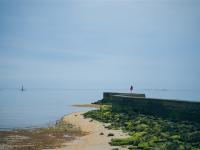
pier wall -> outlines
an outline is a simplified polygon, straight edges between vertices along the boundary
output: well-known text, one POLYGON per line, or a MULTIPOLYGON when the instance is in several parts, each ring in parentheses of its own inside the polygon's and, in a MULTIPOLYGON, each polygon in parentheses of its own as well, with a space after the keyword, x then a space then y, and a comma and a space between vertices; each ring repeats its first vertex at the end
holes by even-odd
POLYGON ((122 94, 118 93, 111 93, 108 92, 104 93, 104 98, 112 104, 112 107, 113 111, 118 111, 127 112, 125 113, 137 112, 143 114, 152 115, 165 118, 169 118, 173 120, 192 121, 200 123, 200 102, 195 102, 179 100, 160 99, 150 98, 145 98, 145 95, 139 94, 138 96, 133 94, 132 95, 123 93, 122 94))

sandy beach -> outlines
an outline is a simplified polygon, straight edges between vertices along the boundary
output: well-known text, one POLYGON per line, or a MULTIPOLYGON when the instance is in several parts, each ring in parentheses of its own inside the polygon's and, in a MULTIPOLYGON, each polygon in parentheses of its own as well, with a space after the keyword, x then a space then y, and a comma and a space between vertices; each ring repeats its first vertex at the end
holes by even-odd
POLYGON ((68 115, 64 116, 64 118, 63 118, 65 122, 73 125, 80 128, 82 131, 87 132, 87 135, 79 137, 78 137, 74 140, 70 142, 67 142, 63 144, 64 147, 56 149, 57 150, 110 150, 114 148, 119 148, 119 150, 124 150, 128 148, 122 148, 114 146, 110 146, 109 143, 112 138, 120 138, 127 137, 128 135, 120 130, 109 130, 105 128, 106 124, 105 123, 101 123, 97 121, 89 119, 85 119, 82 114, 86 112, 75 112, 77 113, 72 113, 68 115), (113 133, 115 135, 113 136, 108 136, 109 133, 113 133), (100 135, 100 133, 103 133, 103 135, 100 135))

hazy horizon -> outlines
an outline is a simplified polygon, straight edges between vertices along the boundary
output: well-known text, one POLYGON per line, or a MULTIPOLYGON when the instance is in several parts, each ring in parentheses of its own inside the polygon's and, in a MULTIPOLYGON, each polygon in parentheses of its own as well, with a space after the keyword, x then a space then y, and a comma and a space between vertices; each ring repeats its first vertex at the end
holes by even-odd
POLYGON ((200 82, 199 78, 200 74, 199 60, 200 54, 200 1, 196 0, 105 0, 102 1, 98 0, 93 1, 89 0, 32 0, 28 1, 24 0, 0 0, 0 88, 19 88, 22 84, 26 87, 45 88, 43 87, 54 88, 85 89, 128 89, 132 83, 135 89, 196 89, 200 90, 200 82))

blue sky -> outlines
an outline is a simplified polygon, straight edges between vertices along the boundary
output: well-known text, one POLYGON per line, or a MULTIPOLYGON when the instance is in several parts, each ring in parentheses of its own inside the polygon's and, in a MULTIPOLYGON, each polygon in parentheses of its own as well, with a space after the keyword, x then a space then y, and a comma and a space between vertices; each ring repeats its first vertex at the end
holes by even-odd
POLYGON ((127 88, 132 84, 137 88, 156 88, 179 89, 200 89, 200 69, 199 65, 200 49, 200 0, 28 0, 0 0, 0 87, 19 87, 22 83, 27 87, 50 87, 79 88, 127 88))

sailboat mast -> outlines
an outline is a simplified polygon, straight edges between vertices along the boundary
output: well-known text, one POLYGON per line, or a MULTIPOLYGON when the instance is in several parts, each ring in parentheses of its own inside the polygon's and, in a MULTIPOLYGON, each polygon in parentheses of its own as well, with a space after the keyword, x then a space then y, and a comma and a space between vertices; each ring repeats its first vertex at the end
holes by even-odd
POLYGON ((24 91, 23 84, 21 90, 22 91, 24 91))

